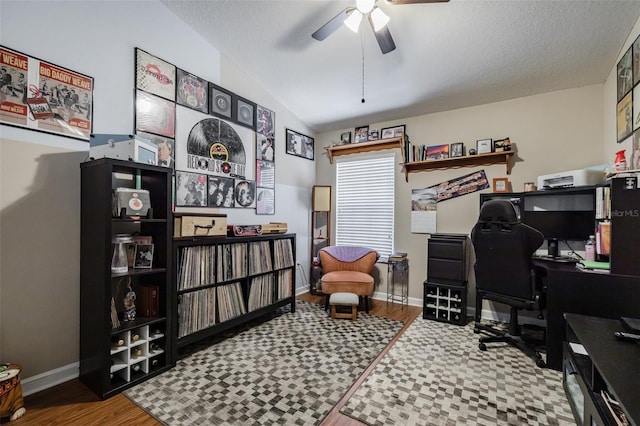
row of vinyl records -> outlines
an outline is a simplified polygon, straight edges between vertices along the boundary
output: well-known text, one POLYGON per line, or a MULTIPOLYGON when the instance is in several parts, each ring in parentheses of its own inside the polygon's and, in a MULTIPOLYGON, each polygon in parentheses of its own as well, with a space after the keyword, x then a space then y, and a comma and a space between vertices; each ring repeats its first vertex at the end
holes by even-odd
POLYGON ((290 268, 275 273, 255 277, 250 280, 249 289, 248 310, 245 306, 243 299, 243 290, 240 282, 233 283, 182 294, 178 297, 178 337, 183 337, 192 333, 199 331, 244 314, 248 311, 253 311, 273 303, 278 300, 291 297, 292 291, 293 272, 290 268))
POLYGON ((247 262, 247 243, 224 244, 217 246, 217 253, 214 245, 184 247, 180 249, 178 266, 177 283, 178 290, 184 290, 223 281, 232 280, 270 271, 294 266, 291 239, 274 240, 274 248, 275 256, 272 261, 270 241, 260 241, 248 243, 248 266, 247 262))

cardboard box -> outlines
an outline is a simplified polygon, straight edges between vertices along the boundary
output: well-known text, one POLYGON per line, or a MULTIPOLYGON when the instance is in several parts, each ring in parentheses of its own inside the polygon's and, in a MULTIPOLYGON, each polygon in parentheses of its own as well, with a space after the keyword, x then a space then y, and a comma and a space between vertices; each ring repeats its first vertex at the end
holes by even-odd
POLYGON ((210 236, 227 236, 227 216, 223 214, 195 215, 196 214, 176 214, 174 217, 174 237, 210 236))

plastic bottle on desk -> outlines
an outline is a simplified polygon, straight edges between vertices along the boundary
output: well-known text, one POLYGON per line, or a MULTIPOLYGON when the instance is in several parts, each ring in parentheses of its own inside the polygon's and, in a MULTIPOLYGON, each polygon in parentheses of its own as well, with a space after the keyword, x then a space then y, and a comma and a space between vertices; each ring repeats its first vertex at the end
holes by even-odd
POLYGON ((591 261, 595 261, 595 235, 590 235, 588 240, 585 246, 585 260, 591 261))

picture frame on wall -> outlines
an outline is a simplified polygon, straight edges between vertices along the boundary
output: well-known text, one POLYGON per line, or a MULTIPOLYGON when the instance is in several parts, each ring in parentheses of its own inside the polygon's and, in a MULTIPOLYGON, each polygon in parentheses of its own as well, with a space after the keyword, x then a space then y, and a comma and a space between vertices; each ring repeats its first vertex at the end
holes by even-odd
POLYGON ((367 125, 365 126, 356 127, 354 133, 354 142, 356 143, 361 142, 365 142, 368 140, 369 126, 367 125))
POLYGON ((634 86, 640 83, 640 36, 638 36, 634 42, 632 46, 633 57, 632 59, 633 81, 634 86))
POLYGON ((234 114, 234 121, 239 124, 246 127, 256 130, 255 114, 256 110, 256 104, 246 99, 236 95, 234 103, 235 107, 234 114))
POLYGON ((476 144, 476 148, 477 154, 489 153, 493 152, 493 140, 491 139, 480 139, 482 140, 477 140, 476 144))
POLYGON ((627 93, 617 105, 617 116, 616 120, 617 132, 617 138, 618 144, 622 142, 631 134, 633 127, 632 123, 633 117, 632 92, 627 93))
POLYGON ((157 57, 139 48, 135 48, 135 67, 136 89, 138 89, 169 100, 175 102, 176 98, 176 67, 172 64, 157 57))
POLYGON ((205 113, 208 113, 209 109, 208 102, 208 82, 203 79, 178 68, 177 71, 176 96, 176 102, 180 105, 205 113))
POLYGON ((209 88, 209 113, 217 117, 231 119, 232 117, 233 93, 221 87, 209 82, 208 86, 209 88))
POLYGON ((499 152, 510 151, 511 149, 511 143, 510 138, 506 138, 493 141, 493 146, 494 152, 499 152))
POLYGON ((402 136, 405 133, 406 129, 406 125, 398 125, 398 126, 383 128, 381 130, 381 139, 385 139, 402 136))
POLYGON ((291 129, 286 129, 286 154, 292 155, 308 159, 314 161, 314 138, 295 131, 291 129))
POLYGON ((340 140, 341 140, 341 144, 350 144, 351 142, 351 133, 352 132, 349 131, 341 133, 340 140))
POLYGON ((451 158, 461 157, 464 156, 464 143, 460 142, 458 143, 452 143, 450 146, 449 154, 451 158))
POLYGON ((509 192, 509 183, 508 178, 494 178, 492 188, 494 193, 502 193, 509 192))
POLYGON ((632 48, 631 45, 629 48, 619 61, 617 65, 617 100, 619 101, 632 89, 633 83, 632 48))
POLYGON ((175 115, 176 110, 175 103, 158 96, 153 95, 137 89, 136 94, 135 123, 135 130, 152 133, 171 138, 175 138, 175 115))
POLYGON ((273 138, 275 131, 275 113, 272 111, 260 105, 256 105, 256 132, 267 137, 273 138))

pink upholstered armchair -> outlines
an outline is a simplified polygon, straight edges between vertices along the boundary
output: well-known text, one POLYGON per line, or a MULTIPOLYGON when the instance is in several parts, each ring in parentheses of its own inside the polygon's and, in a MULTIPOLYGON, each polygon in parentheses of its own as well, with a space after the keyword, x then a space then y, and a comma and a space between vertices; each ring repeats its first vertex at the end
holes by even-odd
POLYGON ((330 294, 341 292, 353 293, 364 299, 364 306, 367 314, 369 310, 369 302, 368 297, 373 294, 374 286, 374 280, 371 273, 379 256, 377 252, 365 247, 343 246, 329 246, 320 250, 319 257, 323 273, 321 280, 323 293, 326 294, 325 311, 328 307, 330 294))

